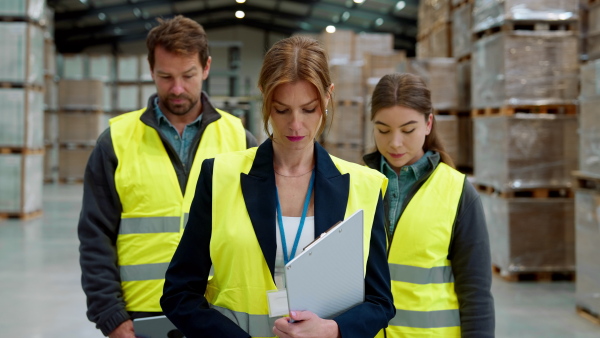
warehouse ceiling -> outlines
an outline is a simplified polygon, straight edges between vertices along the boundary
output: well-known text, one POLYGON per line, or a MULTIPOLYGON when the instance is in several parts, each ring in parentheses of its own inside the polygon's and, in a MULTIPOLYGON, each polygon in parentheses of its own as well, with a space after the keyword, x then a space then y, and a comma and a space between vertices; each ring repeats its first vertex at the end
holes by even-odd
POLYGON ((88 47, 100 45, 112 45, 116 49, 119 43, 144 40, 149 30, 156 25, 156 17, 169 18, 181 13, 201 23, 209 34, 211 29, 239 26, 244 26, 287 35, 300 32, 319 33, 331 24, 338 29, 348 29, 357 32, 376 32, 393 33, 395 38, 395 48, 406 50, 413 55, 416 41, 418 0, 362 0, 329 0, 239 0, 48 0, 48 5, 54 9, 55 41, 57 50, 62 53, 77 53, 88 47), (240 19, 236 18, 236 11, 244 11, 244 17, 240 19))

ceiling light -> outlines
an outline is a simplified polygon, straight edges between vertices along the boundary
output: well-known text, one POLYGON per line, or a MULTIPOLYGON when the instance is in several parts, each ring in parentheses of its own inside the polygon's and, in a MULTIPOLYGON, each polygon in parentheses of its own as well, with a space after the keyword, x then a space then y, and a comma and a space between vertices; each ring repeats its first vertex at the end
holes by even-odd
POLYGON ((137 18, 138 16, 138 18, 142 16, 142 11, 140 9, 136 7, 136 8, 133 9, 133 13, 137 18))
POLYGON ((381 26, 383 24, 384 20, 381 18, 379 18, 375 20, 375 25, 377 26, 381 26))
POLYGON ((331 25, 327 26, 325 30, 326 30, 326 32, 330 33, 334 33, 336 30, 335 26, 331 25))
POLYGON ((366 0, 352 0, 355 2, 353 3, 361 4, 366 0))
POLYGON ((347 21, 349 19, 350 15, 351 14, 347 11, 345 11, 342 15, 341 17, 342 21, 347 21))
POLYGON ((101 12, 101 13, 98 14, 98 16, 99 20, 103 21, 106 20, 106 16, 105 14, 101 12))
POLYGON ((235 14, 236 18, 241 19, 245 17, 245 15, 244 11, 239 10, 241 11, 236 11, 235 14))
POLYGON ((397 11, 399 11, 405 8, 406 5, 405 1, 398 1, 398 2, 395 7, 397 11))
POLYGON ((236 0, 237 3, 245 3, 246 0, 236 0))
POLYGON ((83 4, 87 4, 87 0, 81 0, 79 1, 83 4))

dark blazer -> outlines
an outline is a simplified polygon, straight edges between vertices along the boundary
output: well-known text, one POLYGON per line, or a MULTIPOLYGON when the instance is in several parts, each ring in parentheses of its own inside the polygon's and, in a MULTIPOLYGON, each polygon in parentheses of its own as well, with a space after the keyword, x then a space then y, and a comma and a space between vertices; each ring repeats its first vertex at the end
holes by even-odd
MULTIPOLYGON (((196 189, 196 194, 191 207, 189 220, 177 250, 166 273, 166 279, 161 305, 168 318, 188 337, 248 337, 247 333, 230 320, 215 310, 210 309, 204 294, 211 265, 210 251, 209 247, 212 228, 212 182, 214 159, 204 160, 196 189)), ((365 281, 365 302, 347 311, 334 319, 337 323, 344 338, 357 337, 372 337, 393 318, 395 311, 390 286, 390 277, 387 262, 383 207, 380 195, 373 225, 365 281)), ((271 140, 267 140, 259 147, 251 169, 248 175, 241 173, 241 187, 247 209, 264 256, 272 276, 274 272, 276 249, 276 191, 273 164, 273 149, 271 140)), ((316 170, 314 187, 315 235, 322 233, 334 224, 343 219, 345 214, 351 178, 349 174, 341 175, 328 154, 319 144, 315 142, 316 170)), ((227 210, 226 206, 222 206, 224 212, 244 212, 227 210)))

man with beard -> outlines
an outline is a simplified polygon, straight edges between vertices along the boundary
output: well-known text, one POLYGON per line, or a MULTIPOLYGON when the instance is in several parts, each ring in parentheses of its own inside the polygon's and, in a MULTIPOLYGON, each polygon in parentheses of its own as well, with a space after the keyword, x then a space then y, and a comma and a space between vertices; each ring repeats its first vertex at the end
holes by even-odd
POLYGON ((206 93, 202 92, 202 81, 208 77, 211 63, 206 35, 201 25, 187 18, 179 16, 169 20, 159 20, 159 25, 150 31, 147 38, 148 60, 157 92, 148 99, 147 107, 111 119, 110 126, 100 137, 89 159, 85 173, 83 202, 78 228, 83 289, 87 297, 88 317, 104 335, 114 338, 135 338, 132 319, 162 315, 159 300, 162 294, 165 272, 185 227, 203 160, 224 152, 243 150, 256 145, 256 139, 244 129, 240 119, 213 107, 206 93))

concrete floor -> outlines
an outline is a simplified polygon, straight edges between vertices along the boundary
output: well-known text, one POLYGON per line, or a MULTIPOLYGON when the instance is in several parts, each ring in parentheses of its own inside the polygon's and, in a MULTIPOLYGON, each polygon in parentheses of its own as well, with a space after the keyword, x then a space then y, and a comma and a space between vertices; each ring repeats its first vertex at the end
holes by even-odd
MULTIPOLYGON (((75 337, 82 338, 102 337, 102 335, 86 317, 85 298, 80 286, 80 270, 78 262, 78 242, 76 230, 82 192, 82 185, 46 185, 44 189, 44 217, 27 221, 8 219, 0 222, 0 337, 51 338, 75 337)), ((548 283, 526 282, 510 283, 494 276, 493 287, 496 309, 496 337, 600 337, 600 326, 591 323, 576 314, 574 298, 575 286, 573 282, 554 282, 548 283)))

